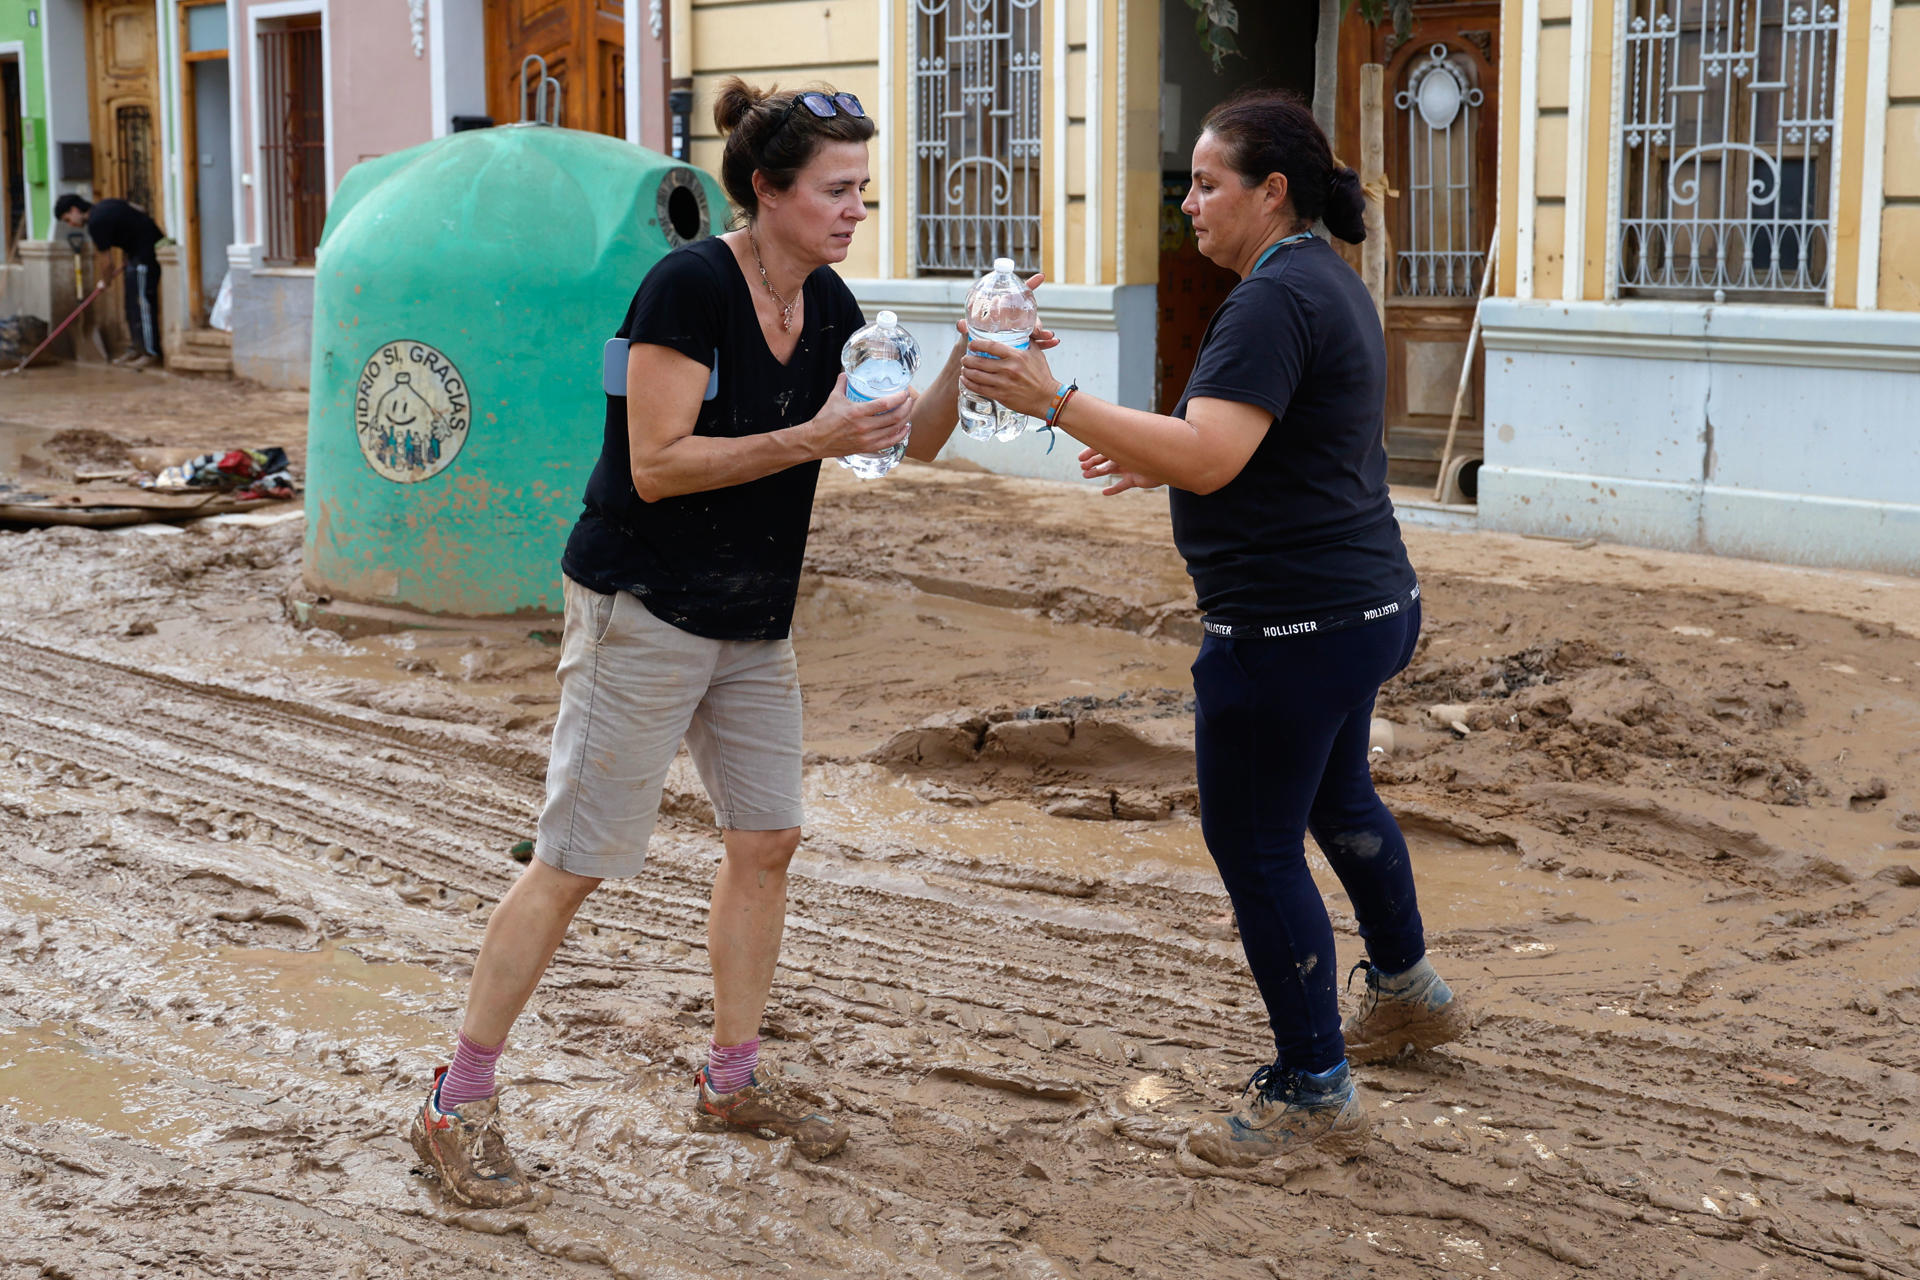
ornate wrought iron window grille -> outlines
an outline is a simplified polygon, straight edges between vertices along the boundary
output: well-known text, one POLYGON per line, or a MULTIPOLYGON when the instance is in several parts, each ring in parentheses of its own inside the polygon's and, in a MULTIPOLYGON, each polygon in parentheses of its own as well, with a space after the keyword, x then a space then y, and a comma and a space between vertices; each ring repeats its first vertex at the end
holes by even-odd
POLYGON ((1404 88, 1395 95, 1395 107, 1405 113, 1407 170, 1399 250, 1396 254, 1395 293, 1409 297, 1475 297, 1484 265, 1485 247, 1474 245, 1474 159, 1483 93, 1475 83, 1473 64, 1441 43, 1434 43, 1424 57, 1408 64, 1404 88))
POLYGON ((152 161, 154 142, 151 114, 145 105, 120 105, 115 112, 116 167, 114 176, 118 189, 114 194, 150 212, 154 211, 155 197, 153 186, 152 161))
POLYGON ((910 29, 912 164, 912 268, 916 274, 978 274, 1000 256, 1012 257, 1023 272, 1038 269, 1041 239, 1041 9, 1039 0, 913 0, 910 29))
POLYGON ((1837 0, 1631 0, 1624 49, 1627 97, 1622 115, 1623 181, 1617 281, 1622 294, 1794 301, 1825 297, 1831 268, 1832 219, 1830 193, 1833 147, 1838 131, 1834 61, 1841 16, 1837 0))

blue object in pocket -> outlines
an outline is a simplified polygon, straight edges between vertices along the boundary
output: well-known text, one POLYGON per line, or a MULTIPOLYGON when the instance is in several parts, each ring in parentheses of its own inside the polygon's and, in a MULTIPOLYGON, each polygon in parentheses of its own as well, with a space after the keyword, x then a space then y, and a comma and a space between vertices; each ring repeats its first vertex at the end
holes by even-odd
MULTIPOLYGON (((626 396, 627 370, 630 340, 615 338, 607 341, 603 349, 603 388, 606 395, 622 398, 626 396)), ((702 401, 711 401, 717 397, 719 386, 719 350, 714 348, 709 380, 702 401)))

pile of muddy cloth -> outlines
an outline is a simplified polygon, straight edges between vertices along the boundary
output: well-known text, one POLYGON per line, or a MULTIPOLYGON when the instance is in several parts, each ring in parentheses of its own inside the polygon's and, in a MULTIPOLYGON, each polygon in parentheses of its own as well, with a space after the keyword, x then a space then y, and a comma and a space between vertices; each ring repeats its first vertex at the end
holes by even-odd
POLYGON ((292 475, 286 451, 278 446, 264 449, 233 449, 223 452, 202 454, 178 465, 166 467, 155 475, 143 475, 135 481, 141 488, 161 492, 224 492, 241 499, 288 498, 299 493, 299 485, 292 475))

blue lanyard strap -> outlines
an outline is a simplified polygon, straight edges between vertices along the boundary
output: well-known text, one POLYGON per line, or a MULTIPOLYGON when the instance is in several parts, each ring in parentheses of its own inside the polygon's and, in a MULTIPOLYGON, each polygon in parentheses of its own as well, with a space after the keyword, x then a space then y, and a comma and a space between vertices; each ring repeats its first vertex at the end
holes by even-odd
POLYGON ((1263 251, 1255 266, 1255 271, 1259 270, 1272 255, 1285 245, 1314 238, 1312 232, 1308 230, 1281 239, 1263 251))

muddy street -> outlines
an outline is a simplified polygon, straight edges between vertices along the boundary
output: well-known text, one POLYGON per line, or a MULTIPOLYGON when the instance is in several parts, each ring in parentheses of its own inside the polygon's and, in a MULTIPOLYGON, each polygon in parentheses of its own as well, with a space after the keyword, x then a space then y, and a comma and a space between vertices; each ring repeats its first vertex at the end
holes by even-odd
MULTIPOLYGON (((1464 1042, 1356 1074, 1378 1134, 1364 1159, 1268 1180, 1227 1176, 1181 1151, 1186 1122, 1222 1108, 1272 1048, 1195 816, 1190 664, 1198 629, 1163 500, 912 464, 879 483, 825 469, 795 634, 806 701, 808 819, 765 1039, 795 1079, 852 1125, 848 1149, 816 1165, 780 1143, 697 1131, 690 1082, 710 1017, 705 904, 721 841, 690 763, 677 762, 646 874, 593 895, 503 1059, 508 1134, 554 1201, 536 1214, 454 1210, 418 1168, 400 1126, 446 1049, 488 913, 520 870, 513 848, 533 835, 557 694, 553 629, 521 621, 350 636, 302 624, 301 519, 253 514, 179 525, 0 531, 0 1276, 1163 1277, 1920 1277, 1920 582, 1505 535, 1408 528, 1427 621, 1415 662, 1382 693, 1375 780, 1410 838, 1433 955, 1476 1015, 1464 1042)), ((58 383, 0 406, 14 465, 77 466, 51 436, 83 426, 129 444, 196 444, 58 383)), ((234 391, 242 434, 296 441, 297 405, 234 391)), ((1362 957, 1346 898, 1316 854, 1345 965, 1362 957)))

